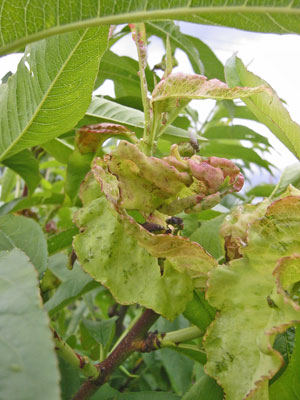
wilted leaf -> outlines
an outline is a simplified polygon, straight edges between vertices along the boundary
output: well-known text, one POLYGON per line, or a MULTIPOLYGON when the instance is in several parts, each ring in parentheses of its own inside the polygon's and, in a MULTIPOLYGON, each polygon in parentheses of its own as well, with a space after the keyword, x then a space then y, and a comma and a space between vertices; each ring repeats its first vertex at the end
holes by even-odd
POLYGON ((47 315, 43 310, 39 293, 37 276, 34 268, 24 253, 16 248, 8 252, 0 252, 0 334, 1 338, 0 345, 1 353, 0 376, 0 399, 29 400, 35 399, 60 400, 59 385, 59 376, 56 358, 54 352, 54 344, 51 337, 47 315))

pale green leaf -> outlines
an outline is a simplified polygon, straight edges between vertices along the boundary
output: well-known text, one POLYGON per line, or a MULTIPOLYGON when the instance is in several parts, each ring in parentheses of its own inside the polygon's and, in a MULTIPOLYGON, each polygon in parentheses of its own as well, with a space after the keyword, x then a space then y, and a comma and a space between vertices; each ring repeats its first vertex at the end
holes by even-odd
POLYGON ((85 228, 84 232, 75 237, 73 244, 79 261, 86 272, 109 289, 118 303, 125 304, 139 303, 171 319, 183 311, 192 293, 192 283, 191 279, 186 271, 178 272, 169 265, 165 265, 164 274, 161 276, 157 259, 149 255, 146 250, 139 246, 137 240, 128 234, 117 213, 113 211, 105 198, 101 197, 92 201, 77 213, 76 220, 78 226, 85 228))
POLYGON ((275 185, 273 184, 263 184, 255 186, 253 188, 246 192, 247 196, 265 197, 269 197, 275 188, 275 185))
POLYGON ((231 88, 237 85, 253 87, 263 85, 269 88, 269 92, 262 92, 243 99, 247 106, 255 115, 259 121, 265 124, 288 149, 298 158, 300 158, 300 126, 292 120, 287 110, 283 105, 275 91, 263 79, 248 71, 241 60, 235 54, 227 61, 225 69, 226 80, 231 88))
POLYGON ((217 379, 218 383, 223 387, 226 396, 232 400, 239 400, 249 398, 267 399, 267 379, 271 379, 282 365, 283 361, 279 353, 271 349, 276 334, 282 332, 291 325, 300 321, 300 307, 289 296, 290 285, 295 283, 300 278, 300 268, 299 257, 294 254, 300 251, 300 198, 295 196, 287 196, 282 199, 274 202, 266 209, 261 218, 252 221, 247 235, 248 243, 241 251, 243 257, 232 261, 211 271, 208 283, 207 297, 210 304, 219 310, 218 316, 208 329, 204 341, 208 362, 205 367, 208 374, 217 379))
POLYGON ((39 293, 37 277, 34 268, 24 253, 16 248, 8 252, 0 252, 0 333, 1 339, 0 344, 1 354, 0 377, 0 399, 29 400, 35 399, 60 400, 59 381, 59 376, 52 338, 47 316, 43 309, 39 293))
POLYGON ((197 0, 188 3, 184 0, 173 0, 171 4, 168 0, 158 0, 152 3, 145 0, 130 3, 126 0, 121 0, 116 3, 109 0, 96 1, 92 0, 67 0, 61 3, 56 0, 48 0, 42 7, 39 0, 12 0, 3 0, 1 11, 1 54, 11 52, 34 40, 39 40, 48 36, 90 26, 97 26, 101 24, 112 25, 133 22, 138 22, 146 20, 165 20, 173 19, 213 25, 223 25, 241 29, 265 32, 284 33, 299 32, 299 1, 283 0, 278 4, 271 0, 267 0, 263 2, 238 0, 221 0, 214 3, 197 0))
POLYGON ((0 95, 0 156, 1 160, 8 158, 28 147, 46 143, 65 132, 73 128, 84 114, 90 102, 92 92, 101 57, 106 48, 107 42, 107 27, 82 30, 53 37, 33 44, 26 48, 25 53, 18 66, 16 74, 10 77, 7 83, 1 86, 0 95))
POLYGON ((4 243, 1 239, 0 242, 0 250, 9 250, 15 247, 23 251, 28 257, 40 275, 46 270, 47 262, 47 243, 42 230, 38 224, 33 219, 20 216, 8 215, 0 216, 0 232, 11 242, 9 247, 6 239, 4 243))
POLYGON ((26 149, 16 154, 11 157, 7 158, 3 161, 3 164, 11 169, 22 177, 27 185, 29 194, 32 194, 40 182, 41 176, 39 172, 39 162, 34 156, 31 151, 26 149))

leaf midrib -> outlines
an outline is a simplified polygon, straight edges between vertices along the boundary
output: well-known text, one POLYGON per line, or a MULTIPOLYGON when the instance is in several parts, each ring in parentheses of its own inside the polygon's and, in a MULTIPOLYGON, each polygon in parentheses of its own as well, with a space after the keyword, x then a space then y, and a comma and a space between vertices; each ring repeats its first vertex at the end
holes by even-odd
MULTIPOLYGON (((53 27, 46 30, 40 31, 18 40, 0 48, 0 55, 6 54, 25 46, 26 44, 49 37, 50 36, 84 28, 93 27, 101 25, 119 24, 131 22, 137 22, 143 20, 160 20, 169 19, 176 16, 178 20, 182 17, 196 14, 200 17, 209 14, 213 15, 218 14, 258 14, 263 15, 271 14, 300 15, 300 8, 297 9, 290 6, 273 7, 275 6, 244 6, 229 6, 207 7, 196 7, 190 8, 184 7, 150 11, 140 11, 123 14, 92 18, 63 25, 53 27)), ((211 25, 219 25, 219 24, 209 21, 211 25)))
POLYGON ((73 56, 77 49, 81 43, 87 32, 88 28, 87 28, 81 36, 76 45, 70 53, 63 64, 62 65, 53 81, 52 81, 44 95, 40 101, 38 106, 30 119, 27 124, 21 132, 21 133, 6 149, 1 155, 0 157, 0 161, 2 161, 10 151, 23 137, 27 132, 29 128, 42 108, 49 95, 65 68, 65 67, 73 56))

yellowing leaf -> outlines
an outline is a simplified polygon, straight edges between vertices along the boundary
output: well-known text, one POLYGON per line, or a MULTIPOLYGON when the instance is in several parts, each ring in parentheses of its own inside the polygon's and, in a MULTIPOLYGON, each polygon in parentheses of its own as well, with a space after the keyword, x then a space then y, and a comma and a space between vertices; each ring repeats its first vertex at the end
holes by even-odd
POLYGON ((248 245, 241 250, 242 258, 231 261, 228 265, 224 265, 212 270, 208 282, 207 298, 211 304, 219 310, 216 320, 210 325, 206 334, 205 345, 208 361, 206 368, 207 373, 216 378, 218 382, 223 388, 227 399, 233 400, 250 399, 267 399, 268 394, 267 380, 274 376, 283 363, 282 356, 271 347, 276 334, 284 331, 287 327, 300 321, 300 308, 284 290, 289 290, 291 284, 299 279, 300 271, 299 255, 300 251, 300 197, 288 196, 271 204, 259 219, 253 220, 248 233, 248 245))

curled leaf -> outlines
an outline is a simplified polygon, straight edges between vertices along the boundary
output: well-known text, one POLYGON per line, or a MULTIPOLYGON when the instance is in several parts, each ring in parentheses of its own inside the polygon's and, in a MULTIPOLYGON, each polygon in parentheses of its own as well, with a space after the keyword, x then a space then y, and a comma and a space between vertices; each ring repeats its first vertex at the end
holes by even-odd
POLYGON ((276 334, 282 332, 290 326, 300 321, 300 308, 292 299, 286 290, 294 281, 299 279, 299 256, 293 254, 300 253, 300 196, 288 196, 274 202, 264 211, 260 210, 256 219, 252 220, 248 231, 247 244, 240 250, 243 257, 232 261, 227 265, 220 266, 212 270, 208 281, 207 298, 210 303, 220 311, 216 319, 208 328, 205 339, 205 345, 208 361, 206 368, 207 373, 216 378, 218 382, 223 388, 228 399, 233 400, 256 398, 267 398, 268 384, 267 380, 272 378, 282 365, 283 361, 281 355, 272 348, 273 342, 276 334))
POLYGON ((109 138, 113 136, 124 136, 128 139, 133 141, 137 141, 135 134, 126 127, 125 126, 113 123, 100 123, 93 125, 88 125, 84 126, 77 130, 75 140, 77 146, 81 154, 90 153, 88 152, 96 153, 101 145, 109 138))
POLYGON ((249 96, 257 93, 266 92, 269 90, 264 86, 260 85, 256 87, 241 87, 239 86, 231 88, 225 83, 217 79, 208 80, 205 76, 194 74, 175 73, 169 75, 164 79, 161 80, 155 88, 152 94, 152 98, 151 102, 155 112, 165 112, 172 111, 173 108, 185 106, 193 99, 220 99, 218 100, 241 98, 249 96))

